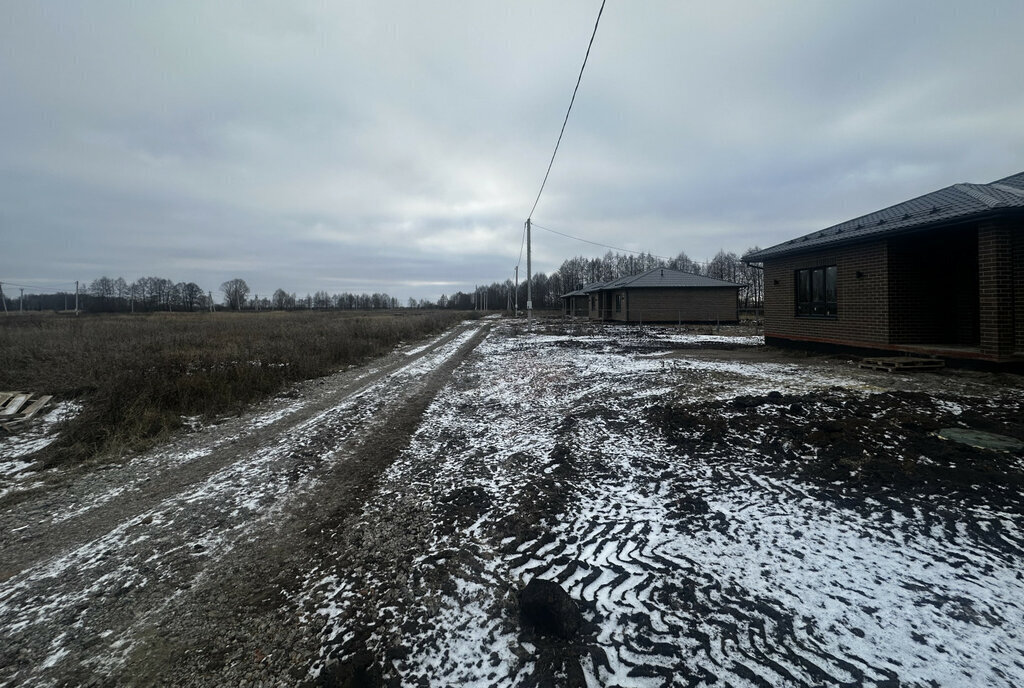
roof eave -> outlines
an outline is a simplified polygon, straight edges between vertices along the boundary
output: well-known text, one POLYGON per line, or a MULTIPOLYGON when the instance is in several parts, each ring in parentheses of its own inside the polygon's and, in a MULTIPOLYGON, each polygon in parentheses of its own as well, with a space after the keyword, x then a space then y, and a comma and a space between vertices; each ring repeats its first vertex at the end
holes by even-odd
POLYGON ((771 259, 853 245, 872 242, 912 233, 950 227, 985 220, 1024 215, 1024 208, 1011 206, 990 209, 941 221, 885 230, 866 235, 848 237, 810 245, 797 245, 776 251, 771 248, 745 255, 740 260, 749 263, 762 262, 767 259, 771 259))

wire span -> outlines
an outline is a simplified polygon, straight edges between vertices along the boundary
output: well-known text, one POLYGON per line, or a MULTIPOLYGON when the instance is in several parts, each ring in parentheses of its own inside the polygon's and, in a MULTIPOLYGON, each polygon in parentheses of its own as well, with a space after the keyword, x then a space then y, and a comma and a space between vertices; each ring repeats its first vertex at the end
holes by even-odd
POLYGON ((673 260, 673 258, 645 252, 621 248, 585 239, 539 225, 533 222, 532 227, 536 228, 574 240, 590 244, 617 251, 639 255, 648 255, 663 260, 673 260))
POLYGON ((0 281, 0 284, 17 288, 32 289, 62 289, 65 287, 73 286, 75 282, 61 283, 53 283, 30 285, 18 284, 7 281, 0 281))
POLYGON ((568 119, 574 103, 594 40, 605 4, 605 0, 602 1, 594 27, 578 77, 561 129, 539 191, 529 214, 527 214, 530 219, 538 204, 549 176, 551 170, 561 141, 564 134, 568 119))

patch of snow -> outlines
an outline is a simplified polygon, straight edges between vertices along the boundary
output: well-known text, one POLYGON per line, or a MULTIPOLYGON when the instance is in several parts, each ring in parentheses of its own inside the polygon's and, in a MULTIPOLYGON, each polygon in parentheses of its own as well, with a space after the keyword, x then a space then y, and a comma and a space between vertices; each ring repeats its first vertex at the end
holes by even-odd
MULTIPOLYGON (((384 476, 384 495, 414 488, 426 504, 437 504, 470 487, 485 495, 481 514, 459 532, 437 533, 419 562, 444 567, 445 553, 458 552, 463 564, 452 572, 453 588, 437 597, 436 624, 402 640, 412 652, 393 666, 404 682, 523 685, 529 678, 531 654, 508 624, 498 624, 508 593, 537 576, 557 581, 584 606, 585 617, 597 626, 595 654, 581 658, 587 685, 661 686, 705 676, 736 686, 876 682, 955 685, 1014 685, 1024 678, 1024 639, 1015 630, 1024 625, 1024 585, 1019 576, 1020 564, 961 524, 950 531, 937 525, 920 509, 865 516, 824 501, 803 486, 758 475, 741 457, 725 455, 721 463, 677 455, 645 420, 643 411, 658 396, 673 394, 704 401, 777 391, 800 395, 837 386, 866 394, 878 390, 871 376, 833 365, 645 356, 626 352, 606 333, 571 335, 497 332, 480 345, 471 365, 436 397, 412 443, 384 476), (507 516, 537 507, 524 488, 546 480, 564 493, 565 506, 544 521, 544 540, 510 536, 498 526, 507 516), (680 496, 708 505, 689 513, 680 496)), ((323 610, 330 638, 346 637, 353 598, 327 589, 323 610)), ((1024 532, 1013 516, 978 512, 971 520, 1001 524, 1001 537, 1014 548, 1024 541, 1024 532)), ((381 641, 403 625, 400 611, 379 613, 373 637, 381 641)), ((372 504, 362 518, 375 518, 372 504)))
POLYGON ((11 473, 6 464, 12 460, 41 450, 57 439, 56 424, 69 420, 81 411, 81 404, 71 401, 58 402, 47 414, 36 418, 25 426, 12 433, 0 432, 0 476, 6 477, 11 473))

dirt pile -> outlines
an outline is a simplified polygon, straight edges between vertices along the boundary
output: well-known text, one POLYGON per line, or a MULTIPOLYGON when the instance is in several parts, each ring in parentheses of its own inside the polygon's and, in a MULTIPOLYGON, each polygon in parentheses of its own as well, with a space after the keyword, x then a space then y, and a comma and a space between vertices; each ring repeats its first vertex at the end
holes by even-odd
POLYGON ((948 495, 998 500, 1000 504, 1018 503, 1024 482, 1024 454, 983 449, 941 438, 940 428, 970 428, 1024 440, 1024 408, 1013 399, 970 399, 918 392, 892 391, 868 394, 836 387, 819 392, 795 395, 775 391, 762 395, 744 395, 708 403, 679 400, 654 406, 647 414, 669 440, 684 454, 716 457, 720 460, 751 459, 765 471, 813 483, 834 493, 896 493, 921 497, 948 495))

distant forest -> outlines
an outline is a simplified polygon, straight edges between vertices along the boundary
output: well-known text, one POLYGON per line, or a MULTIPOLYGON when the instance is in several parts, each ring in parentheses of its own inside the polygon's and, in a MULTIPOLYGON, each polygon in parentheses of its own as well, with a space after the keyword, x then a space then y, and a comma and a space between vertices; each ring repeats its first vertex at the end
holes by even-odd
MULTIPOLYGON (((565 260, 557 270, 548 275, 544 273, 534 274, 532 280, 532 295, 535 309, 561 309, 561 296, 595 282, 605 282, 660 267, 670 268, 745 285, 739 292, 740 306, 747 308, 762 307, 764 289, 762 269, 746 264, 734 253, 720 250, 713 259, 705 263, 696 262, 681 251, 675 258, 667 259, 646 253, 628 254, 609 251, 601 258, 576 257, 565 260)), ((514 301, 516 292, 512 280, 480 287, 474 294, 457 293, 450 298, 442 295, 437 307, 452 307, 452 299, 459 299, 457 308, 473 308, 472 303, 483 301, 492 310, 504 309, 510 297, 514 301)), ((518 292, 518 305, 521 310, 526 308, 526 294, 525 271, 521 270, 518 292)), ((756 246, 748 249, 744 254, 760 249, 756 246)))
MULTIPOLYGON (((147 312, 164 311, 333 309, 338 310, 378 310, 400 308, 432 308, 462 310, 484 309, 501 310, 516 302, 516 289, 512 279, 480 287, 469 293, 458 291, 450 295, 442 294, 437 301, 409 299, 404 303, 385 293, 362 294, 317 292, 300 297, 281 288, 269 296, 253 294, 245 281, 237 278, 222 283, 217 291, 204 289, 194 282, 179 282, 157 277, 144 277, 130 283, 123 279, 103 276, 84 286, 78 296, 78 309, 87 312, 147 312)), ((649 254, 623 254, 610 251, 600 258, 575 257, 566 260, 552 274, 538 273, 531 278, 534 309, 560 309, 562 295, 594 282, 604 282, 658 267, 671 268, 746 285, 739 295, 743 307, 761 307, 763 298, 763 275, 761 269, 744 264, 736 254, 722 250, 710 261, 704 264, 691 260, 684 252, 668 260, 649 254)), ((13 295, 5 288, 3 295, 7 311, 60 311, 75 309, 75 292, 13 295)), ((518 307, 525 310, 527 297, 526 275, 523 269, 518 287, 518 307)))
MULTIPOLYGON (((278 288, 270 297, 253 294, 246 281, 236 278, 223 283, 216 291, 204 289, 194 282, 175 282, 169 279, 156 277, 144 277, 130 283, 120 277, 112 278, 103 276, 83 286, 78 295, 78 308, 86 312, 118 312, 123 313, 169 311, 181 312, 219 310, 286 310, 309 309, 374 310, 400 308, 399 300, 385 293, 363 294, 344 293, 331 295, 322 290, 302 298, 278 288)), ((4 293, 6 307, 9 312, 18 310, 47 311, 73 310, 75 306, 75 292, 61 292, 46 294, 25 294, 23 303, 19 294, 12 296, 6 289, 4 293)))

